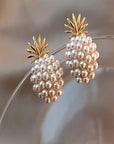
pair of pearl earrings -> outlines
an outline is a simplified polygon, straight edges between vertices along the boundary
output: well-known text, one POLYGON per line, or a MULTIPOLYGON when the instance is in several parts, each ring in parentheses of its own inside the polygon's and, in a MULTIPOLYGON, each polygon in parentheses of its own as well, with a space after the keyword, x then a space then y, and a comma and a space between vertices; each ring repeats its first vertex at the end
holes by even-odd
MULTIPOLYGON (((96 44, 92 42, 92 38, 88 36, 89 37, 86 37, 87 31, 84 31, 88 24, 84 24, 85 20, 85 16, 81 21, 81 14, 79 14, 77 20, 74 14, 73 12, 72 17, 72 21, 68 18, 67 17, 68 25, 65 24, 66 29, 69 29, 64 33, 70 33, 70 41, 66 46, 66 50, 65 55, 67 59, 66 62, 66 67, 70 70, 70 74, 76 79, 77 83, 82 83, 80 82, 88 83, 90 79, 94 79, 95 75, 95 71, 98 67, 97 59, 99 58, 99 54, 96 50, 96 44)), ((27 51, 31 54, 27 57, 30 58, 34 58, 33 63, 35 64, 34 65, 31 70, 31 74, 30 80, 33 84, 33 91, 37 93, 39 98, 40 98, 44 99, 46 103, 54 102, 56 101, 58 97, 62 95, 62 89, 64 84, 63 77, 63 70, 61 66, 60 68, 60 62, 52 55, 49 56, 49 51, 45 51, 48 46, 48 44, 46 44, 46 38, 44 38, 42 42, 40 37, 39 35, 38 42, 36 41, 35 37, 33 37, 34 45, 33 45, 29 43, 28 44, 31 49, 27 49, 27 51)))

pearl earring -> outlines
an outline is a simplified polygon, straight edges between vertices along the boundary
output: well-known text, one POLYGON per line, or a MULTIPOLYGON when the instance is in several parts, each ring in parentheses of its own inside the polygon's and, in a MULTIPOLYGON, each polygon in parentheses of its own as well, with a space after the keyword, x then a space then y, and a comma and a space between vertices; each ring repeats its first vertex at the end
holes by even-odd
POLYGON ((77 21, 75 16, 73 12, 72 17, 73 22, 68 18, 67 17, 67 21, 69 25, 64 25, 66 29, 68 29, 69 30, 64 32, 66 33, 70 33, 71 34, 70 38, 70 42, 66 45, 66 50, 65 55, 67 59, 66 64, 66 65, 70 70, 71 75, 75 78, 78 83, 85 82, 83 83, 88 83, 90 79, 94 79, 95 75, 95 71, 98 67, 97 59, 99 58, 99 54, 96 50, 96 44, 92 42, 92 38, 88 36, 87 38, 86 34, 89 32, 83 30, 87 27, 88 24, 84 24, 85 18, 86 17, 84 17, 81 22, 81 14, 79 14, 77 19, 77 21))
POLYGON ((41 43, 41 38, 39 35, 38 42, 36 40, 34 36, 33 37, 34 45, 31 45, 29 42, 28 44, 31 49, 27 49, 27 53, 28 52, 31 54, 27 57, 30 58, 34 58, 33 62, 34 64, 34 65, 31 70, 31 74, 30 80, 33 84, 33 91, 37 93, 39 98, 40 98, 44 99, 46 103, 54 102, 56 101, 58 97, 62 95, 62 88, 64 84, 63 78, 63 70, 60 66, 60 62, 58 60, 57 61, 53 55, 48 56, 49 52, 50 51, 46 51, 46 49, 48 46, 49 45, 44 43, 46 43, 46 39, 45 37, 41 43))

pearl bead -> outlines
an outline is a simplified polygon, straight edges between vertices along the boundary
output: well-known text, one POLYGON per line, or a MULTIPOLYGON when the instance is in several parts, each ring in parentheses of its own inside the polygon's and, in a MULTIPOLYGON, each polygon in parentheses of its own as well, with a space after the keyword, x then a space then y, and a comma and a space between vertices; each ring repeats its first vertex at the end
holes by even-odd
POLYGON ((57 99, 57 97, 55 95, 53 98, 52 96, 52 100, 54 103, 57 99))
POLYGON ((97 57, 96 59, 96 54, 94 52, 91 56, 93 61, 96 61, 97 57))
POLYGON ((83 52, 79 52, 78 54, 78 58, 81 60, 82 58, 83 60, 84 54, 83 52))
POLYGON ((31 74, 35 72, 35 68, 33 66, 30 71, 31 73, 31 74))
POLYGON ((40 67, 40 71, 42 72, 46 71, 46 67, 43 63, 40 67))
POLYGON ((68 65, 69 69, 71 69, 73 68, 73 62, 71 61, 69 61, 69 67, 68 65))
POLYGON ((76 45, 75 44, 74 42, 71 42, 71 49, 74 49, 76 45))
POLYGON ((86 37, 85 33, 82 33, 80 37, 82 38, 86 38, 86 37))
POLYGON ((34 66, 35 71, 37 71, 37 73, 40 69, 39 65, 38 64, 34 66))
POLYGON ((81 73, 79 69, 75 69, 75 75, 76 77, 81 75, 79 74, 81 73))
POLYGON ((88 43, 92 43, 92 38, 88 36, 86 39, 88 43))
POLYGON ((48 54, 46 54, 42 57, 45 59, 47 59, 49 57, 48 54))
POLYGON ((81 83, 82 81, 83 80, 79 77, 76 78, 77 83, 81 83))
POLYGON ((58 70, 56 73, 56 77, 59 78, 61 77, 61 74, 58 70))
POLYGON ((47 81, 46 84, 46 88, 49 89, 52 87, 52 83, 49 81, 47 81))
POLYGON ((83 78, 83 82, 85 83, 89 83, 89 78, 87 77, 85 78, 83 78))
POLYGON ((64 72, 63 71, 63 67, 62 69, 60 66, 59 71, 61 74, 62 76, 64 72))
POLYGON ((75 74, 74 70, 71 70, 70 73, 73 78, 75 75, 75 74))
POLYGON ((48 58, 45 59, 45 64, 48 65, 51 63, 50 59, 48 58))
POLYGON ((96 61, 93 66, 95 70, 98 68, 98 63, 96 61))
POLYGON ((85 61, 88 63, 90 63, 92 58, 91 57, 90 55, 87 55, 85 61))
POLYGON ((83 51, 84 53, 88 54, 89 52, 89 47, 88 46, 84 46, 83 51))
POLYGON ((75 40, 75 37, 73 37, 69 40, 72 42, 76 41, 75 40))
POLYGON ((69 42, 66 46, 67 50, 68 50, 72 49, 70 48, 70 44, 69 42))
POLYGON ((59 85, 62 86, 64 85, 64 82, 62 78, 59 80, 59 85))
POLYGON ((38 97, 41 98, 42 97, 42 93, 38 93, 38 97))
POLYGON ((48 96, 48 92, 45 90, 43 90, 42 93, 43 96, 46 97, 48 96))
POLYGON ((53 65, 53 69, 56 70, 58 69, 59 65, 57 62, 54 62, 53 65))
POLYGON ((72 58, 72 54, 69 50, 67 53, 67 58, 70 60, 72 58))
POLYGON ((43 80, 47 81, 49 77, 48 73, 46 72, 44 72, 43 75, 43 80))
POLYGON ((52 55, 49 57, 51 62, 54 62, 55 60, 54 56, 52 55))
POLYGON ((78 42, 76 46, 76 48, 79 52, 82 48, 82 44, 78 42))
POLYGON ((33 91, 38 92, 40 92, 40 86, 38 84, 34 84, 33 87, 33 91))
POLYGON ((53 72, 53 68, 50 64, 47 69, 48 72, 51 73, 53 72))
POLYGON ((68 52, 66 50, 65 55, 66 59, 68 56, 68 52))
POLYGON ((96 44, 95 43, 91 43, 89 46, 91 52, 95 51, 96 49, 96 44))
POLYGON ((39 62, 40 64, 44 63, 44 59, 43 58, 39 58, 39 62))
POLYGON ((57 96, 61 96, 62 94, 62 90, 58 90, 57 92, 57 96))
POLYGON ((75 41, 77 43, 81 41, 81 37, 80 36, 76 36, 75 41))
POLYGON ((55 97, 55 92, 52 88, 50 91, 49 89, 49 96, 53 97, 54 95, 55 97))
POLYGON ((42 79, 42 75, 41 72, 38 72, 37 75, 37 79, 40 81, 42 79))
POLYGON ((45 83, 42 81, 40 81, 39 85, 41 89, 44 89, 45 87, 45 83))
POLYGON ((58 82, 56 82, 55 84, 54 82, 54 87, 56 90, 60 88, 60 86, 58 82))
POLYGON ((35 64, 39 64, 39 60, 35 60, 34 64, 37 65, 35 64))
POLYGON ((66 67, 69 68, 69 61, 66 61, 66 67))
POLYGON ((46 97, 45 100, 46 103, 51 103, 51 99, 46 97))
POLYGON ((75 59, 77 56, 77 51, 76 50, 72 50, 72 57, 75 59))
POLYGON ((36 83, 37 81, 37 75, 34 75, 34 74, 30 77, 30 81, 33 83, 36 83))
POLYGON ((83 61, 81 61, 80 64, 80 68, 83 69, 86 67, 86 63, 83 61))
POLYGON ((89 65, 88 66, 88 70, 89 72, 93 71, 93 65, 91 64, 89 65))
POLYGON ((76 58, 75 60, 74 58, 73 63, 74 68, 77 68, 79 66, 79 62, 76 58))
POLYGON ((56 75, 54 74, 51 75, 51 80, 52 82, 56 81, 56 75))
POLYGON ((92 71, 89 75, 90 80, 91 79, 94 79, 95 75, 94 71, 93 73, 92 71))
POLYGON ((88 42, 86 38, 82 38, 82 42, 85 46, 88 42))
POLYGON ((96 51, 96 56, 97 60, 99 57, 99 53, 100 52, 96 51))
POLYGON ((84 77, 87 77, 88 73, 86 70, 83 70, 81 74, 83 78, 84 77))

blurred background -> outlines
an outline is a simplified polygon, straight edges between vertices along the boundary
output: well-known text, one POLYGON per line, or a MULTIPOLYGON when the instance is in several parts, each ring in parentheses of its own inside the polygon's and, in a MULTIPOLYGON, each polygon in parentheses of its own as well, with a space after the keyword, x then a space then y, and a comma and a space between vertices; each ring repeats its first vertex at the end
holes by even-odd
MULTIPOLYGON (((31 62, 27 58, 26 48, 28 48, 27 41, 32 42, 32 36, 38 37, 39 33, 43 37, 45 36, 49 45, 48 49, 52 52, 60 47, 64 44, 68 42, 68 37, 64 33, 64 23, 66 23, 66 19, 67 17, 71 18, 72 11, 77 16, 80 12, 84 16, 86 16, 86 21, 89 24, 87 29, 91 37, 102 35, 109 35, 114 34, 114 0, 48 0, 0 0, 0 116, 7 101, 20 80, 31 67, 31 62)), ((94 127, 97 127, 102 120, 98 120, 98 124, 92 126, 93 122, 91 120, 89 124, 89 118, 85 117, 85 114, 79 113, 79 118, 71 122, 70 126, 66 127, 63 132, 59 142, 55 140, 54 142, 50 140, 44 141, 40 140, 43 138, 39 129, 42 119, 44 120, 49 108, 53 106, 46 105, 35 97, 31 90, 32 85, 30 83, 28 79, 22 89, 9 109, 9 111, 6 117, 0 132, 0 144, 16 144, 20 143, 23 144, 30 143, 31 130, 33 134, 34 143, 32 139, 32 144, 56 144, 95 144, 102 144, 102 140, 100 138, 99 143, 94 139, 98 136, 94 130, 94 127), (82 127, 76 131, 79 122, 82 127), (94 140, 87 141, 92 136, 94 140), (69 128, 69 133, 65 133, 69 128), (36 132, 33 132, 33 126, 36 132), (87 136, 88 137, 84 137, 86 132, 87 136), (83 136, 83 139, 78 137, 83 136), (72 136, 69 137, 70 133, 72 136), (85 121, 86 127, 84 124, 85 121), (40 118, 37 116, 41 116, 40 118), (36 125, 34 126, 34 122, 36 125)), ((58 109, 69 106, 68 103, 69 99, 63 96, 63 100, 59 101, 60 103, 55 104, 55 111, 52 110, 48 117, 53 117, 51 118, 55 120, 64 115, 61 113, 59 117, 58 109), (65 100, 66 105, 62 101, 65 100), (57 115, 53 115, 56 111, 57 115), (61 104, 61 107, 58 106, 61 104)), ((114 133, 108 133, 109 127, 114 129, 114 124, 111 123, 113 119, 111 113, 111 121, 108 122, 107 118, 105 122, 108 123, 105 127, 108 127, 105 135, 107 139, 103 143, 104 144, 114 144, 114 133)), ((107 41, 105 44, 105 46, 112 48, 108 56, 107 59, 110 58, 106 64, 113 63, 114 56, 113 51, 113 42, 107 41)), ((71 80, 71 76, 69 78, 66 71, 65 79, 68 83, 64 90, 70 88, 72 82, 75 87, 75 81, 71 80)), ((78 91, 78 97, 80 94, 80 90, 82 86, 78 86, 74 93, 70 94, 73 99, 78 91)), ((105 77, 105 73, 102 77, 102 79, 98 85, 106 84, 106 89, 108 85, 107 79, 103 81, 105 77)), ((107 92, 107 96, 109 95, 114 96, 112 89, 113 89, 113 86, 111 90, 107 92)), ((110 79, 113 85, 114 75, 112 71, 110 79)), ((96 84, 90 83, 89 87, 84 88, 85 91, 96 84)), ((49 130, 47 124, 43 124, 47 126, 45 130, 45 127, 43 128, 48 134, 49 130)), ((102 57, 100 60, 100 64, 104 66, 102 57)), ((82 104, 81 99, 77 99, 79 105, 82 104)), ((113 109, 113 105, 114 101, 112 101, 111 109, 113 109)), ((102 54, 106 56, 107 51, 102 54)), ((106 114, 103 110, 103 116, 106 114)), ((46 134, 42 132, 45 138, 46 134)), ((60 132, 56 137, 58 139, 60 132)), ((104 90, 105 86, 100 89, 104 90)), ((104 96, 105 91, 103 94, 98 94, 104 96)), ((92 91, 94 95, 97 93, 92 91)), ((106 112, 110 111, 110 107, 106 112)), ((49 136, 52 136, 51 131, 49 136)), ((93 94, 90 92, 89 96, 93 94)), ((57 123, 55 127, 58 127, 57 123)), ((53 136, 54 140, 56 138, 53 136)), ((110 105, 110 102, 107 104, 110 105)))

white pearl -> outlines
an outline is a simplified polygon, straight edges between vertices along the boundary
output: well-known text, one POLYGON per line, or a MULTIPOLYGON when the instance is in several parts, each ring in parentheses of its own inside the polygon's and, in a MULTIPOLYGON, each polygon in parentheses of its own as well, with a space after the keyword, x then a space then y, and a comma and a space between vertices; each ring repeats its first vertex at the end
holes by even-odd
POLYGON ((65 54, 66 59, 68 56, 67 54, 69 53, 66 51, 65 54))
POLYGON ((72 50, 72 57, 75 59, 77 56, 77 51, 76 50, 72 50))
POLYGON ((91 52, 95 51, 96 49, 96 44, 95 43, 91 43, 89 46, 91 52))
POLYGON ((88 46, 84 46, 83 51, 83 52, 87 54, 88 52, 89 54, 89 47, 88 46))
POLYGON ((75 69, 75 74, 76 78, 78 75, 79 77, 81 73, 79 69, 75 69))
POLYGON ((58 90, 57 92, 57 96, 61 96, 62 94, 62 90, 58 90))
POLYGON ((93 71, 93 65, 91 64, 89 65, 88 66, 88 70, 89 72, 93 71))
POLYGON ((60 88, 60 86, 58 82, 55 82, 54 85, 54 87, 56 90, 60 88))
POLYGON ((69 61, 66 61, 66 67, 69 68, 69 61))
POLYGON ((43 63, 40 67, 40 71, 42 72, 46 71, 46 67, 43 63))
POLYGON ((82 42, 84 45, 88 44, 88 42, 86 38, 82 38, 82 42))
POLYGON ((77 68, 79 66, 79 62, 76 58, 75 60, 74 58, 73 63, 74 68, 77 68))
POLYGON ((76 79, 77 83, 81 83, 82 82, 82 78, 78 77, 76 79))
POLYGON ((95 75, 94 71, 93 73, 92 71, 89 75, 90 80, 91 79, 94 79, 95 75))
POLYGON ((51 103, 51 99, 46 97, 45 100, 46 103, 51 103))
POLYGON ((57 96, 53 96, 55 97, 52 97, 52 100, 53 102, 57 101, 57 96))
POLYGON ((92 58, 91 57, 90 55, 87 55, 85 61, 88 63, 90 63, 92 58))
POLYGON ((34 84, 33 87, 33 91, 38 92, 40 92, 40 86, 38 84, 34 84))
POLYGON ((49 77, 48 73, 46 72, 44 72, 43 75, 43 80, 47 81, 49 77))
POLYGON ((59 80, 59 85, 62 86, 64 85, 64 82, 62 78, 59 80))
POLYGON ((79 52, 78 54, 78 58, 81 60, 82 58, 83 60, 84 54, 83 52, 79 52))
POLYGON ((86 37, 85 33, 82 33, 80 37, 82 38, 86 38, 86 37))
POLYGON ((97 60, 99 57, 99 53, 100 52, 96 51, 96 56, 97 60))
POLYGON ((51 80, 52 82, 56 81, 56 75, 54 74, 51 75, 51 80))
POLYGON ((80 36, 76 36, 75 41, 77 43, 81 41, 81 37, 80 36))
POLYGON ((69 40, 72 42, 76 41, 75 40, 75 37, 73 37, 69 40))
POLYGON ((83 78, 84 77, 87 77, 88 73, 86 70, 83 70, 81 74, 83 78))
POLYGON ((35 64, 39 64, 39 60, 35 60, 34 64, 37 65, 35 64))
POLYGON ((67 58, 70 60, 72 58, 72 54, 69 50, 67 53, 67 58))
POLYGON ((37 81, 37 75, 33 74, 30 78, 30 80, 32 83, 36 83, 37 81))
POLYGON ((48 65, 51 63, 50 59, 48 58, 45 59, 45 64, 48 65))
POLYGON ((51 62, 54 62, 55 60, 54 56, 52 54, 49 58, 51 62))
POLYGON ((52 83, 49 81, 47 81, 46 84, 46 88, 49 89, 52 87, 52 83))
POLYGON ((42 75, 41 72, 38 72, 37 75, 37 79, 40 81, 42 79, 42 75))
POLYGON ((70 44, 69 42, 66 46, 67 50, 68 50, 72 49, 70 48, 70 44))
POLYGON ((47 59, 49 57, 48 54, 46 54, 42 57, 45 59, 47 59))
POLYGON ((44 59, 43 58, 39 58, 39 63, 42 64, 44 63, 44 59))
POLYGON ((83 82, 85 83, 89 83, 89 78, 87 77, 85 78, 83 78, 83 82))
POLYGON ((93 54, 91 56, 93 61, 96 61, 97 58, 95 53, 91 53, 93 54))
POLYGON ((60 66, 59 71, 61 74, 62 76, 64 72, 63 69, 63 67, 62 69, 60 66))
POLYGON ((86 67, 86 63, 83 61, 81 61, 80 64, 80 68, 83 69, 86 67))
POLYGON ((71 42, 71 49, 74 49, 76 45, 75 44, 74 42, 71 42))
POLYGON ((60 71, 56 71, 56 77, 59 78, 61 77, 61 75, 60 71))
POLYGON ((74 70, 71 70, 70 73, 73 78, 75 75, 75 74, 74 70))
POLYGON ((76 46, 76 48, 79 52, 82 48, 82 45, 79 41, 76 46))
POLYGON ((73 62, 71 61, 69 61, 69 67, 68 65, 69 69, 71 69, 73 68, 73 62))
POLYGON ((58 66, 59 68, 60 64, 59 60, 56 60, 55 62, 58 66))
POLYGON ((49 89, 49 96, 53 97, 54 95, 55 97, 55 92, 52 88, 50 91, 49 89))
POLYGON ((48 92, 45 90, 43 90, 42 93, 43 96, 46 97, 48 96, 48 92))
POLYGON ((42 97, 42 93, 38 93, 38 97, 41 98, 42 97))
POLYGON ((31 73, 31 74, 35 72, 35 68, 33 66, 30 71, 31 73))
POLYGON ((47 69, 48 72, 51 73, 53 72, 53 68, 50 64, 47 69))
POLYGON ((35 71, 37 71, 37 73, 40 69, 39 65, 38 64, 34 66, 35 71))
POLYGON ((96 61, 93 65, 94 69, 96 70, 98 67, 98 63, 96 61))
POLYGON ((44 89, 45 87, 45 83, 42 81, 40 81, 39 85, 41 89, 44 89))
POLYGON ((58 65, 55 61, 53 64, 53 69, 56 70, 58 69, 58 65))
POLYGON ((86 39, 88 43, 92 43, 92 38, 88 36, 86 39))

